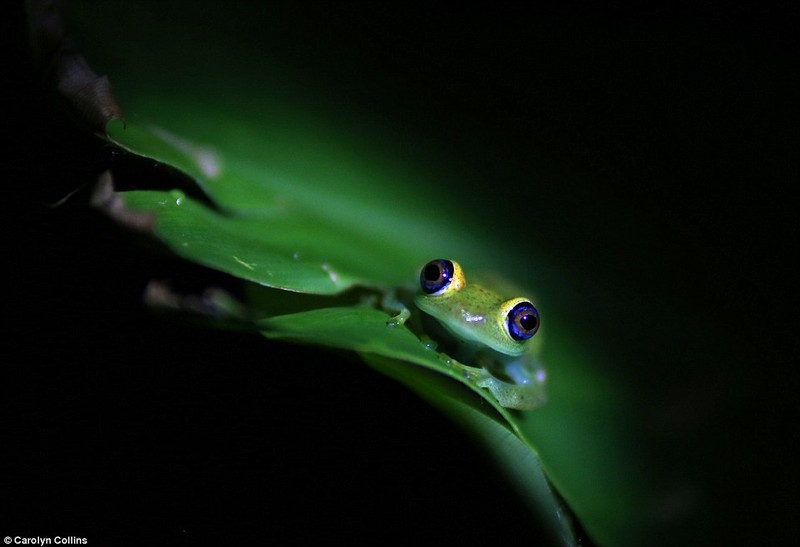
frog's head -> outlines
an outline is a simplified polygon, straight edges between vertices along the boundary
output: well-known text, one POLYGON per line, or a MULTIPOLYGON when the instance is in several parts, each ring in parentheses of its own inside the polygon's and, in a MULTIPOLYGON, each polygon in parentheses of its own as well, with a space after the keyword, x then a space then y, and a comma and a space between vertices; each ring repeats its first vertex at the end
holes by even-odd
POLYGON ((526 349, 526 344, 536 333, 540 324, 539 313, 529 299, 521 297, 504 299, 488 288, 475 284, 468 284, 460 265, 455 260, 437 259, 429 262, 422 268, 420 275, 420 289, 415 299, 417 307, 434 317, 456 336, 471 343, 482 344, 506 355, 522 355, 526 349))

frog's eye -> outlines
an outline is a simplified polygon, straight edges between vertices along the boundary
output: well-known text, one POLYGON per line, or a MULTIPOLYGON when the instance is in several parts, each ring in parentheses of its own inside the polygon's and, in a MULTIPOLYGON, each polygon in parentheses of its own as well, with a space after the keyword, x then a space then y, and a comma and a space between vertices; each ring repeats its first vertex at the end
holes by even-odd
POLYGON ((444 259, 437 259, 429 262, 423 267, 420 273, 420 285, 423 292, 429 295, 440 295, 449 290, 459 290, 463 284, 463 278, 460 267, 456 262, 444 259))
POLYGON ((525 300, 521 300, 511 308, 507 315, 507 326, 509 335, 515 340, 522 341, 529 339, 536 333, 540 325, 540 319, 539 314, 533 304, 525 300))

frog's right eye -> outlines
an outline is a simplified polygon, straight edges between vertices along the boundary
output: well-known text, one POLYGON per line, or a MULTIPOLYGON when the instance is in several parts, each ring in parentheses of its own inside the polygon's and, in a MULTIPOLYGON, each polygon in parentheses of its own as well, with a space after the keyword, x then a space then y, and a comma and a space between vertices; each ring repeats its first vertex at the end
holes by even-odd
POLYGON ((423 292, 429 295, 440 295, 453 290, 460 290, 463 284, 463 278, 460 267, 456 262, 445 259, 437 259, 429 262, 423 267, 420 273, 420 285, 423 292))
POLYGON ((516 299, 519 301, 508 313, 507 318, 508 334, 516 341, 521 342, 534 336, 538 330, 540 325, 540 316, 533 304, 523 299, 516 299))

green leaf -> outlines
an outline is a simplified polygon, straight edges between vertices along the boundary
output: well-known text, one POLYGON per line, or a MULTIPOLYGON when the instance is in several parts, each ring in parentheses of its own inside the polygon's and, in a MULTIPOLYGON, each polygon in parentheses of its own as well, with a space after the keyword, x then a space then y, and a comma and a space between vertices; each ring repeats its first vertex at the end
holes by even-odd
MULTIPOLYGON (((279 71, 280 44, 269 43, 270 32, 263 32, 264 44, 250 51, 237 40, 238 23, 220 23, 206 36, 205 21, 248 21, 249 14, 231 18, 227 11, 246 7, 209 7, 175 18, 175 6, 117 2, 88 3, 89 8, 73 8, 72 21, 78 43, 99 72, 108 74, 126 119, 110 121, 106 137, 122 148, 179 169, 197 183, 211 203, 205 204, 178 191, 133 191, 117 194, 126 210, 156 215, 152 228, 159 239, 184 258, 267 287, 320 295, 338 295, 353 288, 402 289, 413 285, 420 265, 434 257, 456 257, 467 270, 496 269, 531 290, 544 314, 542 357, 549 370, 549 403, 533 412, 510 411, 501 407, 469 377, 470 370, 428 348, 407 327, 387 327, 388 314, 370 307, 338 307, 338 300, 265 318, 259 323, 266 336, 355 351, 365 356, 372 365, 405 383, 481 437, 517 484, 529 494, 554 532, 572 544, 576 540, 560 522, 561 506, 541 474, 541 468, 597 543, 638 544, 647 533, 648 515, 639 478, 640 461, 627 420, 631 406, 600 351, 578 334, 573 308, 583 305, 569 280, 523 237, 508 238, 507 217, 492 212, 518 203, 517 195, 498 196, 492 179, 481 188, 441 174, 460 172, 452 161, 434 169, 408 150, 417 137, 396 135, 392 124, 377 129, 355 114, 348 120, 339 104, 323 106, 320 97, 279 71), (456 398, 441 380, 478 394, 471 403, 461 393, 456 398), (202 45, 192 38, 192 32, 203 32, 202 45)), ((318 88, 335 85, 335 78, 319 76, 318 88)), ((258 24, 277 25, 267 17, 258 24)))
POLYGON ((554 493, 546 478, 533 446, 524 442, 510 426, 518 424, 517 415, 532 415, 536 413, 512 413, 487 398, 491 405, 481 404, 451 380, 455 378, 480 394, 482 390, 473 383, 465 380, 465 367, 450 360, 445 360, 433 349, 425 345, 405 328, 387 326, 388 316, 376 309, 351 308, 328 308, 271 318, 261 322, 266 337, 354 350, 361 353, 368 363, 385 374, 403 383, 462 425, 469 432, 484 443, 487 449, 503 468, 512 483, 545 521, 552 535, 567 545, 577 545, 569 516, 554 493), (407 363, 413 363, 442 374, 430 374, 425 370, 409 367, 407 363))
POLYGON ((496 413, 489 411, 485 405, 477 405, 475 397, 469 397, 461 390, 455 389, 456 384, 449 382, 439 375, 420 373, 406 366, 402 361, 385 359, 370 355, 364 357, 373 367, 409 387, 460 425, 482 443, 495 459, 526 502, 545 523, 552 536, 560 540, 560 544, 570 546, 579 544, 568 512, 561 504, 549 483, 535 452, 510 430, 507 422, 496 413))
POLYGON ((373 259, 380 255, 377 243, 324 221, 295 212, 279 211, 257 215, 227 215, 216 212, 179 192, 142 192, 125 192, 124 202, 132 210, 158 214, 155 231, 177 254, 194 261, 264 285, 294 291, 321 294, 338 293, 356 284, 369 285, 406 282, 413 270, 408 261, 396 260, 398 253, 381 260, 373 259), (342 249, 334 253, 330 249, 342 249))

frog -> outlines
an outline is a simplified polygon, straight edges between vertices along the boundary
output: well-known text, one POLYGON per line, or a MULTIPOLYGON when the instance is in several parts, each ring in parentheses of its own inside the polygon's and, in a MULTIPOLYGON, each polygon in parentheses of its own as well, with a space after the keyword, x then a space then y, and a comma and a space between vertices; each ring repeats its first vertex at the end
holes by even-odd
POLYGON ((541 315, 530 298, 519 296, 506 298, 490 285, 468 281, 460 264, 453 259, 439 258, 427 262, 420 270, 419 287, 414 297, 415 306, 439 324, 438 339, 446 342, 447 351, 460 362, 481 369, 474 377, 479 387, 489 389, 502 407, 519 410, 532 410, 546 403, 546 374, 538 355, 539 344, 532 343, 541 325, 541 315))

